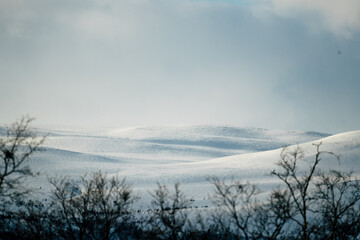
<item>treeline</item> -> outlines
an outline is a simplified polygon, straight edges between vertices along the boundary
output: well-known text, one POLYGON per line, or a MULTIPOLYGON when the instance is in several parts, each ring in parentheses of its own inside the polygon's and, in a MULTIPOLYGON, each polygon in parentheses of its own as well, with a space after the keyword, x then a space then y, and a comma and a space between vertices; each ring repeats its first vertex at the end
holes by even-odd
POLYGON ((134 208, 134 203, 140 199, 133 193, 132 188, 124 179, 118 176, 110 177, 100 172, 96 172, 74 180, 67 177, 49 178, 52 189, 51 198, 42 201, 31 199, 30 189, 24 187, 26 178, 34 175, 29 167, 31 154, 39 150, 45 138, 39 137, 29 126, 32 119, 25 117, 7 128, 7 135, 0 140, 0 239, 140 239, 302 239, 360 239, 360 182, 348 172, 331 170, 324 172, 319 167, 320 157, 326 154, 339 158, 333 153, 320 150, 321 143, 314 146, 317 150, 313 160, 306 162, 308 169, 300 171, 298 166, 304 162, 304 154, 301 148, 284 148, 280 155, 277 168, 271 174, 283 182, 282 186, 271 191, 265 200, 259 200, 260 190, 256 185, 233 178, 221 179, 215 176, 207 178, 214 188, 212 200, 213 204, 209 208, 197 209, 191 208, 194 200, 181 191, 179 183, 170 188, 158 183, 157 188, 151 194, 152 199, 151 208, 146 211, 134 208))

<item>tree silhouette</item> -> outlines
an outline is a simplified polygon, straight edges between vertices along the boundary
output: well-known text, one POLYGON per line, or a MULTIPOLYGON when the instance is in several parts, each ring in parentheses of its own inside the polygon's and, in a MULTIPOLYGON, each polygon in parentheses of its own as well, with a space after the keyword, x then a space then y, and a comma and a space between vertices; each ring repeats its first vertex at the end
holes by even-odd
POLYGON ((179 183, 174 184, 174 193, 170 192, 167 187, 157 183, 158 188, 151 194, 153 198, 152 203, 153 210, 153 214, 150 220, 150 225, 151 231, 156 235, 161 236, 161 239, 170 239, 174 240, 179 239, 183 239, 186 225, 188 218, 188 214, 186 209, 190 201, 179 188, 179 183))
POLYGON ((79 183, 66 177, 58 179, 51 179, 50 182, 55 188, 52 196, 54 200, 52 210, 54 215, 53 219, 57 222, 55 226, 56 233, 64 239, 112 239, 113 235, 120 234, 122 225, 130 218, 129 207, 136 198, 132 194, 132 187, 126 183, 125 179, 121 179, 116 176, 109 178, 107 175, 100 172, 95 172, 89 178, 86 176, 81 177, 79 183))
POLYGON ((30 128, 30 123, 35 119, 25 116, 8 127, 6 129, 6 136, 0 138, 0 200, 2 201, 21 197, 29 192, 29 189, 25 188, 23 184, 26 177, 33 176, 33 174, 29 166, 28 162, 30 158, 35 152, 40 150, 40 146, 44 141, 46 137, 38 137, 36 131, 30 128))

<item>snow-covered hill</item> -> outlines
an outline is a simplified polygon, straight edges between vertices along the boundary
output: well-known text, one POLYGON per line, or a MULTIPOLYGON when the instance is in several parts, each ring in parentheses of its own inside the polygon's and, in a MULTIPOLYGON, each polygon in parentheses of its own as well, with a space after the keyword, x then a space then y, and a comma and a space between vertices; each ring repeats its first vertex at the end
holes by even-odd
POLYGON ((110 157, 120 160, 127 160, 132 159, 134 163, 142 160, 159 161, 170 162, 198 161, 238 154, 270 150, 282 147, 287 145, 311 141, 325 137, 330 135, 316 132, 271 130, 252 128, 240 128, 225 126, 185 126, 183 127, 146 127, 119 129, 107 129, 99 131, 94 131, 90 134, 79 132, 64 131, 64 130, 51 131, 45 146, 52 148, 70 151, 110 157))
POLYGON ((28 182, 45 193, 50 189, 46 179, 48 176, 67 175, 74 177, 97 170, 126 177, 133 186, 136 192, 146 200, 149 196, 148 192, 156 187, 156 181, 170 185, 179 181, 187 195, 205 204, 211 191, 211 186, 206 179, 208 176, 228 177, 232 176, 257 183, 265 192, 279 184, 276 178, 270 176, 271 170, 275 169, 283 146, 299 144, 305 151, 306 159, 302 167, 306 170, 307 166, 306 161, 312 160, 317 149, 311 144, 322 142, 321 150, 334 152, 342 157, 340 163, 329 155, 324 155, 320 166, 325 169, 330 167, 351 170, 356 174, 360 175, 360 131, 331 135, 317 132, 270 130, 254 128, 241 128, 226 126, 171 126, 166 127, 144 127, 121 129, 106 129, 86 131, 60 130, 46 130, 49 134, 48 138, 44 145, 44 151, 38 153, 33 157, 32 169, 43 174, 39 177, 28 182))

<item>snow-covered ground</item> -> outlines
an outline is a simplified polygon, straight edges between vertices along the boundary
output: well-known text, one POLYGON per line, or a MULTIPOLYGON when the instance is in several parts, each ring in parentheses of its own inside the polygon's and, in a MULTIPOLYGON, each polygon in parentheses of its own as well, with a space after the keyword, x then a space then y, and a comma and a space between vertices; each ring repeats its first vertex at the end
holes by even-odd
POLYGON ((316 149, 312 144, 322 142, 321 150, 333 152, 341 156, 340 162, 335 158, 328 155, 323 155, 321 165, 322 169, 333 168, 353 171, 355 175, 360 175, 360 131, 349 132, 330 136, 329 134, 315 132, 271 130, 254 128, 243 128, 228 126, 185 126, 143 127, 120 129, 79 130, 59 129, 41 129, 49 134, 44 145, 44 151, 38 153, 33 157, 31 166, 34 171, 42 173, 39 177, 29 180, 30 184, 43 193, 49 191, 48 177, 67 175, 74 177, 100 170, 109 174, 117 174, 121 177, 126 177, 128 182, 132 184, 135 191, 142 199, 138 204, 148 204, 150 196, 148 192, 156 188, 156 181, 170 186, 177 182, 181 182, 181 189, 190 197, 196 200, 198 205, 209 205, 208 197, 212 192, 212 187, 206 179, 208 176, 228 177, 232 176, 258 184, 265 193, 281 183, 269 173, 275 168, 283 146, 299 144, 304 150, 306 158, 302 166, 306 171, 307 167, 306 161, 313 159, 316 149))

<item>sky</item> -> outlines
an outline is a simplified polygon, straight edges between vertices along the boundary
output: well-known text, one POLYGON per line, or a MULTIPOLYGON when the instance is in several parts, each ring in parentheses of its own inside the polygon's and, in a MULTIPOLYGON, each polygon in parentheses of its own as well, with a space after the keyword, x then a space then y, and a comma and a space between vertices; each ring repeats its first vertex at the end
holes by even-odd
POLYGON ((360 1, 354 0, 134 0, 0 0, 0 124, 8 124, 25 114, 36 118, 36 124, 55 126, 119 127, 142 126, 212 124, 279 129, 308 130, 335 133, 360 129, 360 1))

